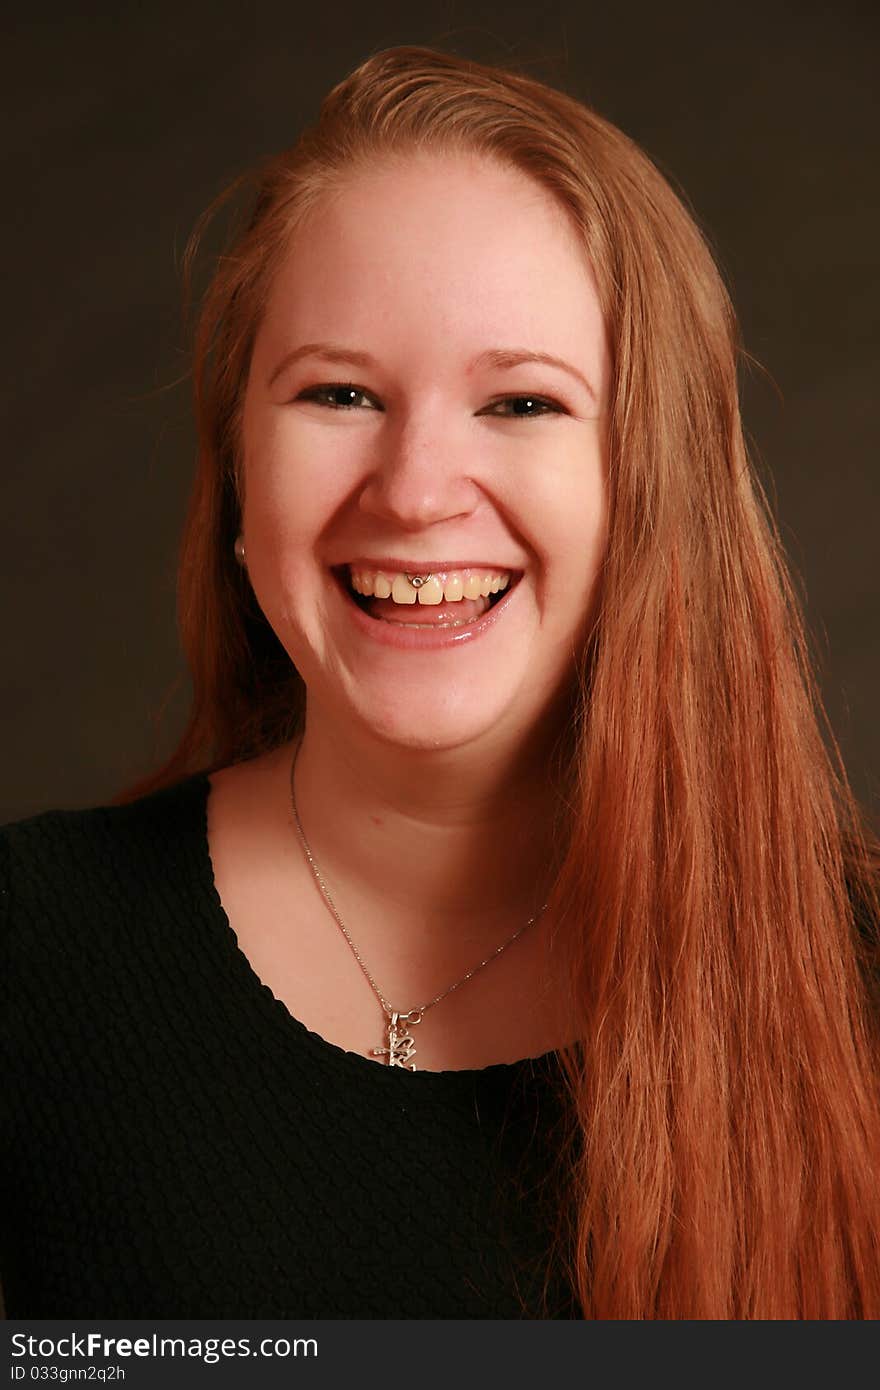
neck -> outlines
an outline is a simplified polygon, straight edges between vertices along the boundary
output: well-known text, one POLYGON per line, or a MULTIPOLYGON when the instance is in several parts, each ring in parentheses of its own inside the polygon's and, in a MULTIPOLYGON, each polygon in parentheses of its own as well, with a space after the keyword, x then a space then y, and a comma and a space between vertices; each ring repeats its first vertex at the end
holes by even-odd
MULTIPOLYGON (((546 732, 513 750, 499 746, 447 750, 398 749, 350 727, 343 729, 311 708, 295 766, 296 803, 305 834, 323 878, 340 889, 340 899, 379 913, 391 932, 405 925, 409 935, 457 932, 492 944, 540 910, 549 894, 561 848, 558 796, 548 769, 555 742, 546 732)), ((279 771, 291 768, 293 746, 279 752, 279 771)))

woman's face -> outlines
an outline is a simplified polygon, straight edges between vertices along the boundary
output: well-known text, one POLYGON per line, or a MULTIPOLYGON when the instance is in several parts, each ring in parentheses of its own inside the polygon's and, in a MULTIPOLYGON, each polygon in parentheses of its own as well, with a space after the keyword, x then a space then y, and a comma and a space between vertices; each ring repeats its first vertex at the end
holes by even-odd
POLYGON ((249 576, 262 609, 307 685, 309 707, 343 726, 354 723, 396 746, 437 749, 526 737, 567 691, 586 635, 606 540, 605 417, 610 363, 593 275, 565 214, 550 196, 523 174, 478 156, 420 153, 398 164, 352 175, 339 194, 324 199, 297 234, 276 280, 255 343, 243 412, 244 532, 249 576), (497 577, 498 595, 481 593, 497 577), (413 586, 406 575, 433 577, 413 586))

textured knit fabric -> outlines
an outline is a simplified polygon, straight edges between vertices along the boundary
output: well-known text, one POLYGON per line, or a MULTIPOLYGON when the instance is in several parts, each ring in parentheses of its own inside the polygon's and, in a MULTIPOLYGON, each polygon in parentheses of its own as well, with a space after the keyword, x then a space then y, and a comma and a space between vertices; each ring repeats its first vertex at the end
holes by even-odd
POLYGON ((381 1065, 325 1041, 299 1023, 259 980, 237 942, 215 890, 206 834, 207 776, 200 775, 124 807, 45 813, 1 830, 4 994, 3 1044, 2 1273, 8 1317, 572 1318, 578 1312, 554 1274, 547 1311, 540 1302, 553 1186, 548 1179, 561 1110, 554 1056, 475 1071, 410 1072, 381 1065))

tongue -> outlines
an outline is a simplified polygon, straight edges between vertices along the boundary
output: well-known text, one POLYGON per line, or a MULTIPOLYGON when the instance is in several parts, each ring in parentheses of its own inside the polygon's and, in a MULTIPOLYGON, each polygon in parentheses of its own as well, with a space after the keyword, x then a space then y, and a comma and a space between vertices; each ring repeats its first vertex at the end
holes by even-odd
POLYGON ((470 621, 482 615, 490 605, 489 598, 465 599, 455 602, 443 601, 439 604, 397 604, 392 599, 371 597, 366 602, 366 610, 372 617, 403 624, 439 624, 470 621))

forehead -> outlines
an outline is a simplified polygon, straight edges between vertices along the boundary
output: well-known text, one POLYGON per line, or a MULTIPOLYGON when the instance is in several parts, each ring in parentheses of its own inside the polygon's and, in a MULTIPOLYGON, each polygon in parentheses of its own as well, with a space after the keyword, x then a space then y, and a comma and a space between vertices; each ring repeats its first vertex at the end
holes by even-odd
POLYGON ((333 193, 325 194, 295 233, 271 288, 262 336, 305 341, 342 338, 359 347, 393 340, 404 359, 432 342, 438 354, 442 348, 478 351, 488 341, 574 355, 583 366, 595 369, 605 334, 592 271, 570 216, 546 190, 522 172, 477 154, 416 154, 352 173, 333 193))

